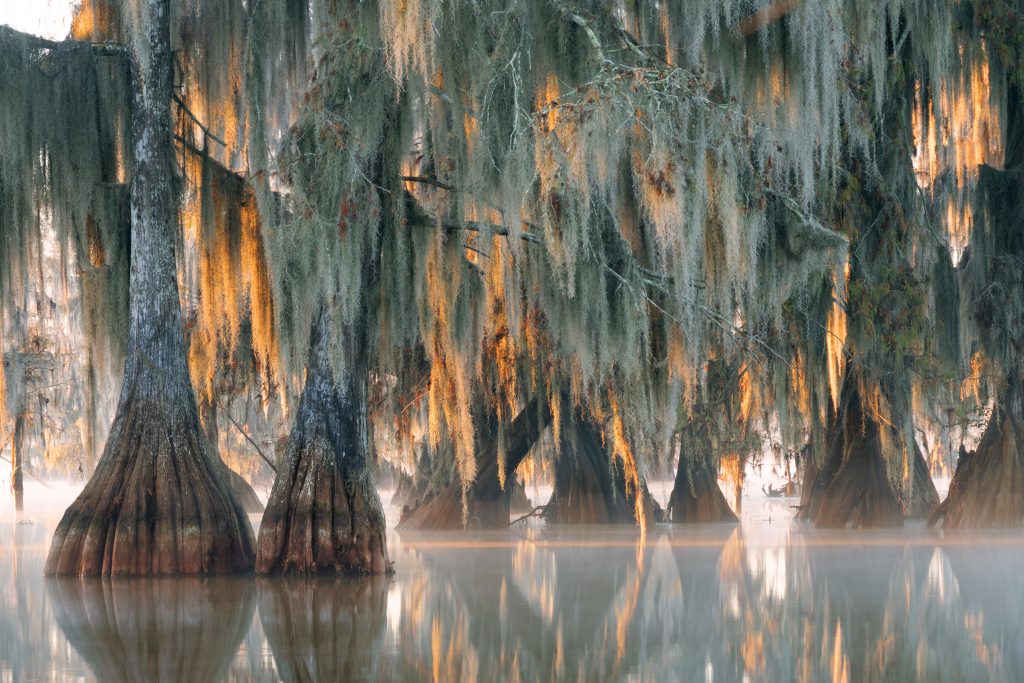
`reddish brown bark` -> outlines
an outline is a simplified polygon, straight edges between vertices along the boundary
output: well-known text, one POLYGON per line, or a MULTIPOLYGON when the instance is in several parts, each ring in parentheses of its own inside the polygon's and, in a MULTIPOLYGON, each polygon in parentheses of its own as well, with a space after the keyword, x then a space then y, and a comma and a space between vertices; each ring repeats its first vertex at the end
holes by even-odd
POLYGON ((1018 527, 1024 524, 1024 422, 1005 400, 995 409, 976 450, 968 453, 962 446, 947 498, 934 512, 929 520, 930 526, 941 522, 944 528, 1018 527))
POLYGON ((710 454, 688 455, 680 448, 679 461, 674 487, 670 497, 669 508, 670 519, 674 523, 704 523, 737 522, 738 518, 729 506, 718 484, 716 469, 710 461, 710 454))
POLYGON ((173 90, 168 0, 145 0, 140 7, 147 55, 132 57, 134 162, 131 190, 131 265, 128 345, 123 384, 115 419, 100 462, 80 496, 69 507, 55 532, 44 571, 49 575, 95 576, 169 574, 203 574, 248 571, 252 566, 252 529, 222 477, 201 431, 186 358, 177 285, 173 227, 177 208, 174 187, 170 103, 173 90))
POLYGON ((637 495, 641 496, 645 519, 652 523, 660 513, 642 480, 638 492, 627 486, 622 464, 606 448, 597 427, 576 410, 573 418, 562 427, 558 454, 555 464, 555 480, 552 496, 546 507, 545 517, 550 524, 639 524, 636 507, 637 495))
MULTIPOLYGON (((260 573, 301 573, 383 574, 392 570, 387 553, 385 519, 369 467, 369 444, 367 421, 365 364, 358 362, 351 367, 347 377, 339 383, 333 375, 327 313, 322 311, 314 325, 305 385, 293 428, 261 523, 256 552, 256 570, 260 573)), ((346 342, 353 349, 361 349, 361 335, 355 331, 346 342)))

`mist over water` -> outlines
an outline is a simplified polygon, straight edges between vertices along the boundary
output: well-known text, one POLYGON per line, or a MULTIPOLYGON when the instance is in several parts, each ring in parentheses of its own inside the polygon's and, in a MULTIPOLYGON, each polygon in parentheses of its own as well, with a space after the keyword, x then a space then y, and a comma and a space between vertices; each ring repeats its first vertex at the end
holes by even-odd
MULTIPOLYGON (((882 532, 820 532, 789 520, 791 500, 748 497, 740 527, 655 528, 645 535, 623 528, 556 529, 520 524, 511 532, 390 532, 388 542, 397 573, 391 578, 258 579, 253 577, 104 580, 45 579, 41 573, 53 528, 74 487, 47 489, 33 483, 27 492, 28 510, 19 518, 8 512, 0 525, 0 680, 108 681, 501 680, 857 681, 1015 681, 1024 679, 1024 575, 1024 538, 1017 532, 937 533, 918 527, 882 532)), ((388 508, 390 527, 398 512, 388 508)))

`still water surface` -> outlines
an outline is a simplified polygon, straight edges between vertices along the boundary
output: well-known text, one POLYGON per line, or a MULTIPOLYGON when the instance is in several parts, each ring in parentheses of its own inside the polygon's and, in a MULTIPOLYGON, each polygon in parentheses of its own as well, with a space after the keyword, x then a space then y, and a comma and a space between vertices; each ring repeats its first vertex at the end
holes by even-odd
POLYGON ((538 681, 672 680, 678 681, 1024 681, 1024 533, 993 533, 947 536, 917 528, 888 532, 821 533, 788 520, 788 501, 750 499, 742 526, 698 529, 657 528, 644 537, 630 529, 552 530, 539 526, 503 533, 390 533, 389 547, 397 572, 393 578, 293 580, 240 578, 91 581, 43 579, 41 570, 60 505, 0 517, 0 681, 338 681, 343 680, 538 681))

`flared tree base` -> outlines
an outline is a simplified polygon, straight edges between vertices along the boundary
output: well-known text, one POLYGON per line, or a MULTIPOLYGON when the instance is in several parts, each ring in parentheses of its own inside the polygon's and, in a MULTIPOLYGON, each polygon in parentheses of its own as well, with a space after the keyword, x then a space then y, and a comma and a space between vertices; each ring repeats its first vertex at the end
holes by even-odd
POLYGON ((660 521, 661 511, 649 493, 645 482, 641 479, 637 491, 627 484, 622 464, 606 450, 596 427, 588 421, 577 418, 570 424, 565 425, 555 469, 555 483, 551 498, 546 506, 545 517, 549 524, 633 524, 660 521))
POLYGON ((256 571, 261 574, 278 573, 314 574, 337 573, 353 575, 388 573, 391 569, 385 541, 385 521, 378 495, 368 471, 346 477, 337 463, 342 454, 337 454, 326 438, 302 439, 288 450, 297 449, 286 461, 288 469, 279 472, 264 514, 257 542, 256 571))
POLYGON ((148 405, 130 400, 121 407, 99 465, 79 497, 69 506, 55 532, 45 567, 46 575, 71 576, 122 576, 220 574, 251 571, 253 564, 253 535, 251 526, 209 454, 193 408, 148 405))
POLYGON ((533 447, 550 420, 550 412, 545 404, 539 408, 536 401, 530 401, 508 427, 506 442, 506 487, 499 478, 497 429, 486 430, 478 456, 479 465, 475 479, 466 491, 466 506, 464 510, 462 485, 458 478, 435 495, 417 502, 415 509, 410 509, 398 525, 398 529, 507 529, 510 522, 512 498, 516 470, 533 447))
POLYGON ((828 450, 813 483, 805 507, 801 507, 801 518, 811 520, 820 528, 880 528, 902 526, 906 514, 890 479, 882 450, 878 421, 864 409, 857 382, 850 376, 844 383, 836 415, 830 427, 828 438, 828 450))
POLYGON ((464 518, 463 497, 460 483, 456 481, 435 495, 422 502, 402 519, 397 528, 402 529, 430 529, 443 530, 466 529, 500 529, 509 527, 511 511, 511 490, 501 491, 495 466, 493 473, 489 467, 478 473, 477 478, 467 495, 467 512, 464 518), (496 495, 482 495, 480 490, 497 491, 496 495))
POLYGON ((1020 527, 1024 522, 1024 421, 1006 416, 994 416, 975 452, 967 452, 962 446, 947 498, 934 512, 928 521, 931 526, 941 522, 944 528, 977 528, 1020 527))
POLYGON ((682 524, 703 523, 737 523, 738 518, 729 505, 717 482, 717 477, 713 467, 706 462, 690 463, 681 455, 673 490, 669 502, 669 516, 672 523, 682 524))

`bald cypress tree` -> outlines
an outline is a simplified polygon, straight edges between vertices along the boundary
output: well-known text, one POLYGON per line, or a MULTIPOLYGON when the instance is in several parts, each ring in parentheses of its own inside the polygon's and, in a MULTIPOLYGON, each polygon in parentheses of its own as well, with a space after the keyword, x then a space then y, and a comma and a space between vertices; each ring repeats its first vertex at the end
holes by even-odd
POLYGON ((48 575, 100 575, 195 574, 237 572, 252 568, 252 529, 216 465, 201 428, 187 364, 177 286, 174 227, 177 219, 171 121, 173 65, 170 34, 171 7, 167 0, 143 0, 134 9, 137 35, 129 54, 133 156, 131 187, 131 268, 127 351, 123 386, 114 423, 100 462, 83 492, 66 511, 54 535, 45 570, 48 575))

